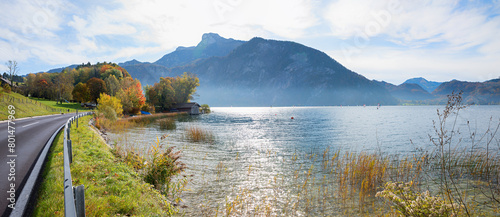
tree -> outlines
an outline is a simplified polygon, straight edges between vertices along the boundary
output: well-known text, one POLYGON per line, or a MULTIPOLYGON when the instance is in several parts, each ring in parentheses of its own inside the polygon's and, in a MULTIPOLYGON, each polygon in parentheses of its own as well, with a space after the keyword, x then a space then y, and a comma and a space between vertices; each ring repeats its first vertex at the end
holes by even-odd
POLYGON ((111 96, 115 96, 118 91, 120 88, 120 84, 118 80, 114 75, 111 75, 105 79, 106 86, 108 91, 108 94, 111 96))
POLYGON ((14 83, 13 82, 14 77, 17 73, 19 69, 16 61, 14 61, 10 60, 5 63, 6 67, 7 65, 7 69, 6 73, 10 76, 9 78, 11 82, 11 87, 12 87, 14 83))
POLYGON ((181 78, 179 76, 175 78, 173 84, 172 82, 172 86, 175 92, 175 103, 185 103, 192 99, 192 95, 196 92, 196 87, 200 86, 199 85, 199 79, 193 74, 184 72, 184 73, 181 78))
POLYGON ((55 85, 56 89, 57 87, 58 95, 58 101, 63 102, 63 100, 71 100, 72 98, 72 92, 74 88, 73 84, 74 80, 70 73, 65 70, 66 71, 60 72, 56 78, 55 85))
POLYGON ((101 93, 106 93, 107 91, 106 85, 104 81, 101 79, 94 77, 87 81, 86 85, 89 90, 90 96, 90 101, 95 102, 97 102, 97 100, 100 96, 101 93))
POLYGON ((73 98, 74 99, 81 103, 88 102, 90 99, 90 93, 85 83, 81 83, 80 81, 74 88, 72 92, 73 98))
POLYGON ((134 84, 131 86, 125 89, 118 92, 117 96, 123 103, 123 108, 125 112, 131 114, 135 114, 139 112, 142 107, 145 103, 146 100, 142 92, 142 88, 140 83, 138 80, 134 80, 134 84))
POLYGON ((170 77, 164 77, 166 78, 161 77, 160 79, 160 83, 155 83, 154 87, 153 87, 155 91, 157 94, 158 104, 154 104, 157 106, 162 110, 167 110, 171 108, 174 103, 174 100, 175 92, 172 86, 172 82, 174 79, 170 77))
POLYGON ((117 117, 121 117, 123 112, 121 101, 116 97, 111 96, 104 93, 101 93, 97 101, 99 105, 98 104, 98 109, 100 113, 101 113, 107 118, 113 121, 116 120, 117 117), (112 112, 109 111, 111 110, 112 112))

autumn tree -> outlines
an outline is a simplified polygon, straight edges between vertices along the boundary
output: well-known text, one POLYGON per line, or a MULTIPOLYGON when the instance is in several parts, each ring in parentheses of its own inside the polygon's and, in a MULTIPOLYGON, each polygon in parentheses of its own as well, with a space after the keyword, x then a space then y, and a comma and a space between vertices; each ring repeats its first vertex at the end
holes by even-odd
POLYGON ((199 79, 195 75, 188 73, 184 73, 183 75, 174 78, 170 77, 161 77, 159 83, 155 83, 153 87, 146 88, 146 94, 148 97, 148 102, 159 108, 161 110, 167 110, 171 108, 175 104, 181 103, 185 103, 192 99, 192 95, 196 92, 196 89, 199 85, 199 79))
POLYGON ((125 83, 129 85, 127 86, 129 87, 126 86, 118 91, 117 96, 122 102, 124 111, 127 113, 131 114, 135 114, 139 112, 142 107, 145 103, 146 100, 142 91, 141 83, 136 79, 137 80, 133 80, 129 83, 125 83))
POLYGON ((74 99, 81 103, 88 102, 90 99, 90 94, 89 90, 86 85, 87 84, 79 82, 74 88, 72 92, 73 99, 74 99))
POLYGON ((122 105, 120 100, 116 97, 111 96, 104 93, 101 93, 97 101, 98 103, 98 112, 108 119, 114 121, 117 117, 121 117, 122 115, 123 110, 122 105))
POLYGON ((89 91, 90 95, 90 101, 95 102, 97 102, 97 100, 99 97, 101 93, 106 93, 107 91, 106 85, 104 81, 102 79, 94 77, 95 78, 92 78, 86 82, 86 85, 89 91))
POLYGON ((120 88, 120 84, 118 80, 114 75, 111 75, 105 79, 106 86, 108 91, 108 94, 111 96, 115 96, 118 91, 120 88))
POLYGON ((63 102, 63 100, 72 100, 72 92, 74 88, 73 84, 74 80, 70 73, 66 70, 62 72, 58 74, 58 75, 55 79, 55 87, 57 88, 58 98, 57 96, 58 101, 63 102))
POLYGON ((174 82, 172 84, 172 88, 174 89, 175 93, 175 103, 184 103, 188 102, 192 100, 192 96, 196 91, 196 87, 200 86, 199 85, 199 79, 193 74, 184 72, 184 73, 180 78, 179 76, 175 78, 174 82))

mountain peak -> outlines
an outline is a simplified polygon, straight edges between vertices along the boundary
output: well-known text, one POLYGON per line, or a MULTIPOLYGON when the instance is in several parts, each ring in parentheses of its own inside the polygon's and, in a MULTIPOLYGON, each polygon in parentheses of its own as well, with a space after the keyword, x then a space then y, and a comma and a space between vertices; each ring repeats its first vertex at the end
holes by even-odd
POLYGON ((429 81, 422 77, 417 77, 419 78, 414 78, 406 80, 404 83, 411 83, 420 85, 423 88, 430 93, 434 91, 441 83, 442 82, 439 82, 429 81))
POLYGON ((202 39, 198 46, 205 46, 216 43, 217 42, 221 40, 228 40, 218 35, 220 34, 214 33, 206 33, 202 35, 202 39))
POLYGON ((170 68, 185 65, 195 60, 207 58, 215 56, 225 56, 237 47, 246 42, 243 41, 235 40, 231 38, 227 39, 222 37, 216 33, 204 33, 201 41, 197 46, 187 47, 179 47, 173 52, 165 55, 154 63, 160 65, 170 68))

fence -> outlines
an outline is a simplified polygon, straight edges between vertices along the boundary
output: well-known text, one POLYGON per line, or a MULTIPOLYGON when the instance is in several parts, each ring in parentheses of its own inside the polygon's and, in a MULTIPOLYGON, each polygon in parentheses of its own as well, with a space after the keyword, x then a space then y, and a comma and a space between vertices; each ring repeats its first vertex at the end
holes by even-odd
POLYGON ((78 118, 83 116, 92 114, 92 112, 87 112, 76 115, 68 120, 64 127, 64 191, 65 217, 81 217, 85 216, 85 206, 84 185, 76 186, 76 187, 72 185, 72 181, 71 174, 70 165, 73 159, 71 136, 70 135, 70 127, 75 121, 78 128, 78 118))

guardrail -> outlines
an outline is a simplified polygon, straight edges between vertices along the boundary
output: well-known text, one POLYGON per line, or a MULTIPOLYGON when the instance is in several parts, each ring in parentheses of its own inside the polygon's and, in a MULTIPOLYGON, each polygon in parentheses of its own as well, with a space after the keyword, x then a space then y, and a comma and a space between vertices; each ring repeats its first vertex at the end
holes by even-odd
POLYGON ((70 166, 73 160, 72 145, 70 133, 70 128, 72 123, 76 122, 76 127, 78 127, 78 118, 83 116, 92 114, 94 112, 87 112, 78 114, 67 121, 64 127, 64 185, 64 194, 65 216, 68 217, 85 217, 85 204, 84 185, 76 186, 76 187, 72 185, 72 182, 70 166))

